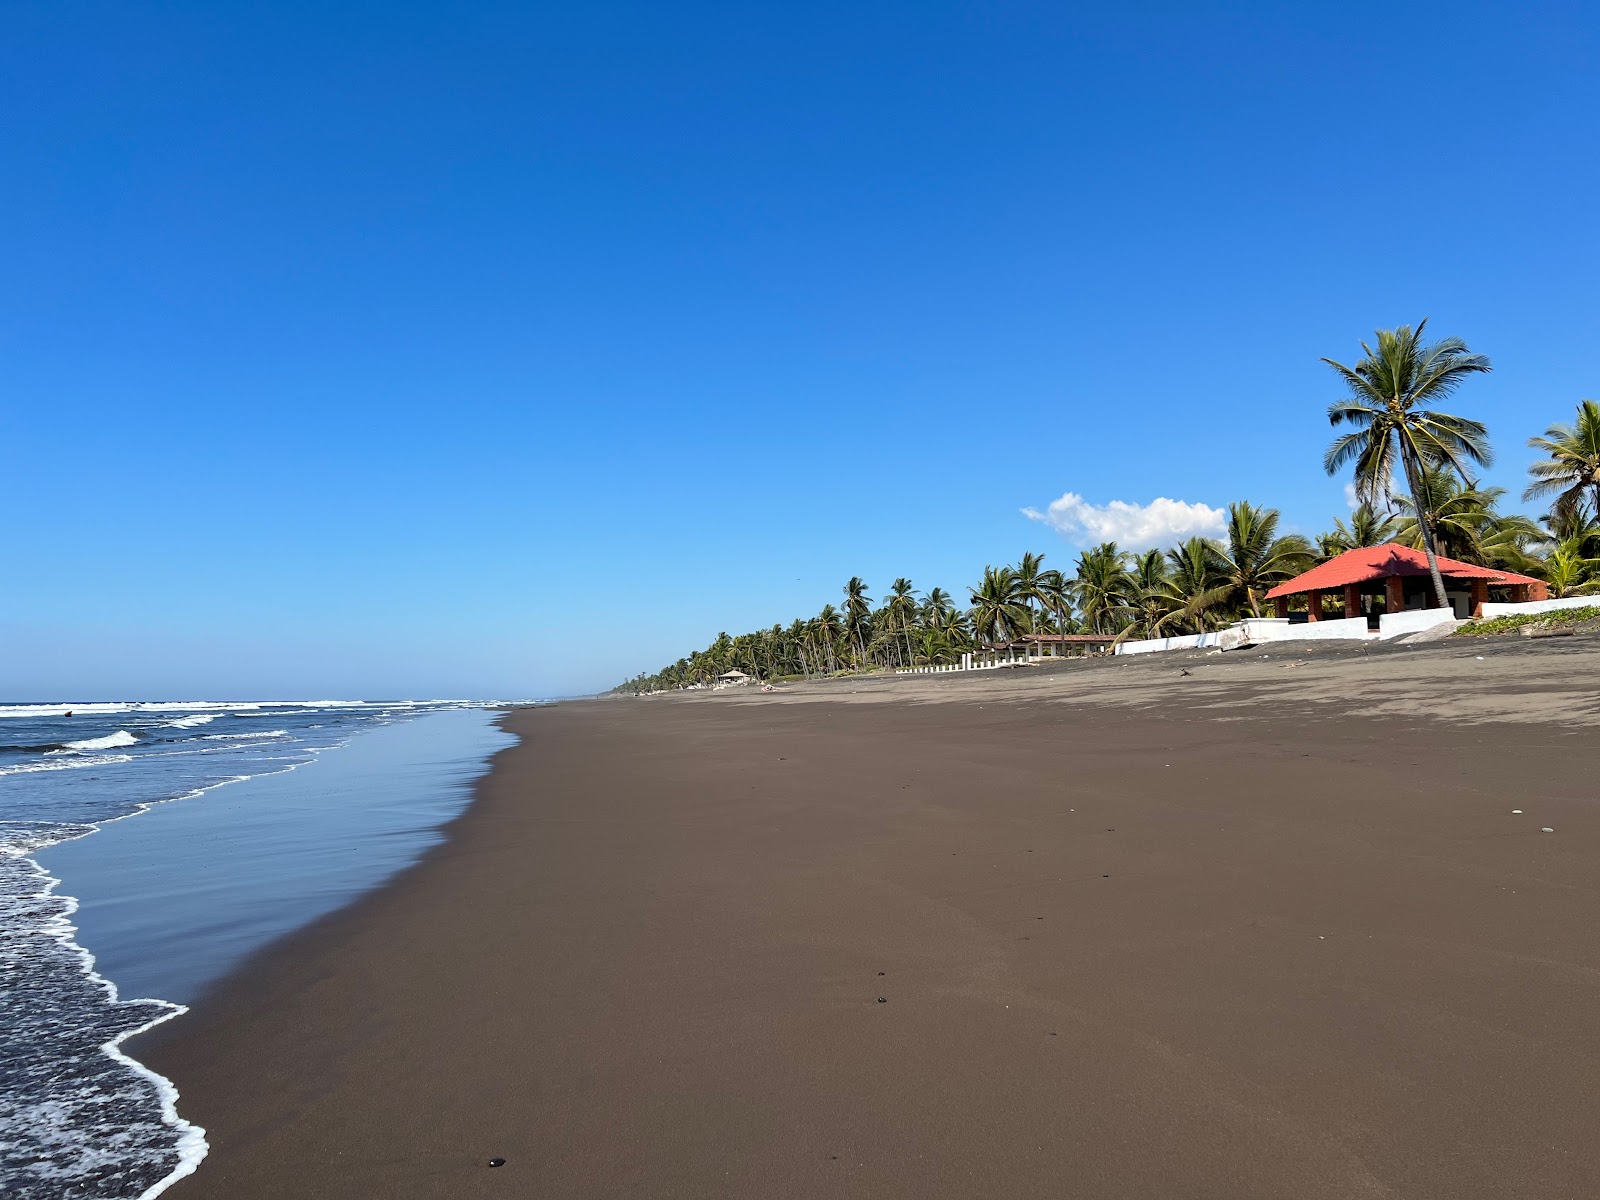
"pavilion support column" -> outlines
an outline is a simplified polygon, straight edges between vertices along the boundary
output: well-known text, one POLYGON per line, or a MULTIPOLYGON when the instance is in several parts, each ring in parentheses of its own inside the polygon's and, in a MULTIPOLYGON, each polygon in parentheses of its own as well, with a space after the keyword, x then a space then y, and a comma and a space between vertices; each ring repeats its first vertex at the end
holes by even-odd
POLYGON ((1307 592, 1308 610, 1308 621, 1315 622, 1322 620, 1322 611, 1323 593, 1320 589, 1307 592))
POLYGON ((1386 577, 1386 611, 1391 614, 1404 611, 1405 607, 1404 586, 1403 577, 1396 575, 1386 577))
POLYGON ((1481 579, 1474 579, 1471 585, 1471 616, 1476 619, 1483 617, 1483 608, 1488 599, 1488 581, 1481 579))
POLYGON ((1274 599, 1274 614, 1277 619, 1287 619, 1289 615, 1289 598, 1286 596, 1280 596, 1274 599))
POLYGON ((1359 584, 1349 584, 1344 587, 1344 618, 1349 619, 1361 616, 1361 596, 1359 584))

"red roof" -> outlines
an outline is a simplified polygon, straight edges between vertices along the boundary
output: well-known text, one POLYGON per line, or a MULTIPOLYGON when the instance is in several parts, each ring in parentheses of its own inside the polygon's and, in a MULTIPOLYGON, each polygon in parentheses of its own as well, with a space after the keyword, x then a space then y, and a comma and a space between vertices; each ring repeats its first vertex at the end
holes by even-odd
MULTIPOLYGON (((1357 548, 1347 551, 1266 592, 1269 599, 1315 591, 1329 591, 1391 576, 1413 577, 1429 575, 1426 555, 1421 551, 1393 542, 1381 546, 1357 548)), ((1539 582, 1522 574, 1478 566, 1439 556, 1437 561, 1442 575, 1455 578, 1482 579, 1492 584, 1531 584, 1539 582)))

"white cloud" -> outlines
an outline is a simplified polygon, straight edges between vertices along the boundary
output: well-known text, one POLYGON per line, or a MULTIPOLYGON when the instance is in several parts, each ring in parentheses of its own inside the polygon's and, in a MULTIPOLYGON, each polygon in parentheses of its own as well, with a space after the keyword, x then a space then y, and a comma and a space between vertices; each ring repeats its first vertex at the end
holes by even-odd
POLYGON ((1053 527, 1075 545, 1086 547, 1106 541, 1116 541, 1121 549, 1137 550, 1167 547, 1193 536, 1218 534, 1225 530, 1227 515, 1224 509, 1159 497, 1145 506, 1116 499, 1102 506, 1092 505, 1076 493, 1068 492, 1050 504, 1045 512, 1031 507, 1022 509, 1023 515, 1053 527))
POLYGON ((1344 486, 1344 494, 1348 507, 1353 511, 1359 507, 1360 501, 1354 481, 1348 481, 1344 486))

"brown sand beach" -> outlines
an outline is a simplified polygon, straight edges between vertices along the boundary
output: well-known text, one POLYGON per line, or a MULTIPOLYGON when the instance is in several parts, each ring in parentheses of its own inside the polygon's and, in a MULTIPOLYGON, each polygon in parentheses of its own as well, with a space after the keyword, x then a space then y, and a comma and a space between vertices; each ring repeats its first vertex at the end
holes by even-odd
POLYGON ((274 947, 131 1051, 178 1084, 183 1114, 207 1128, 212 1154, 173 1197, 832 1197, 1547 1198, 1600 1195, 1600 781, 1600 638, 1386 649, 1158 656, 960 677, 922 677, 517 710, 506 719, 521 743, 502 753, 445 844, 390 886, 274 947))

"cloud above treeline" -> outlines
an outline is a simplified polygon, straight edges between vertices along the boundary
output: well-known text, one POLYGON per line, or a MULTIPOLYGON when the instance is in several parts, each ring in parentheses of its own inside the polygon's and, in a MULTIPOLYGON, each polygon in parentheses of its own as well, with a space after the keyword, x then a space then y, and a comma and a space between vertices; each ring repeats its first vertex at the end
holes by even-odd
POLYGON ((1227 515, 1225 509, 1160 497, 1145 505, 1116 500, 1103 505, 1090 504, 1079 493, 1067 492, 1042 511, 1032 507, 1021 509, 1023 515, 1053 527, 1075 545, 1086 547, 1113 540, 1123 549, 1138 550, 1170 546, 1193 536, 1208 536, 1220 533, 1226 528, 1227 515))

